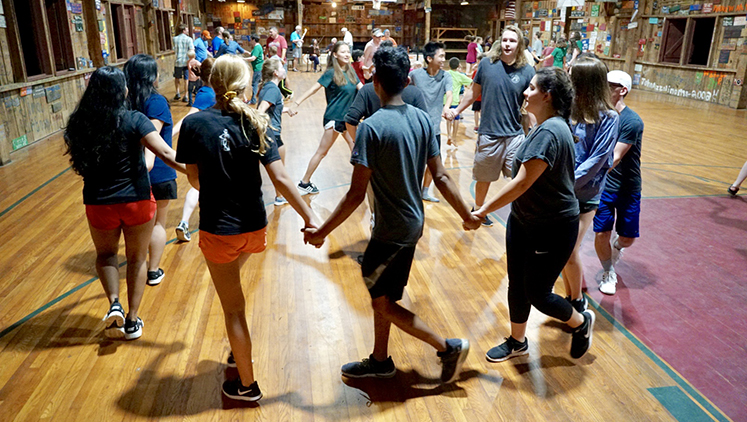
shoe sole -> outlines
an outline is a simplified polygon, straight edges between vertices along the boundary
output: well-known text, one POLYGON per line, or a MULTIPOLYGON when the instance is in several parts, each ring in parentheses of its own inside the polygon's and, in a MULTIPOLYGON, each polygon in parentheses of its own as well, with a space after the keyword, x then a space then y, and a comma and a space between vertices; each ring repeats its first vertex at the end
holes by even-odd
POLYGON ((604 294, 610 296, 612 296, 616 294, 616 286, 614 290, 615 291, 609 292, 602 290, 602 288, 600 285, 599 291, 604 294))
POLYGON ((124 332, 122 327, 109 327, 104 330, 104 333, 107 338, 112 339, 123 339, 124 337, 124 332))
POLYGON ((163 281, 165 274, 162 274, 161 276, 155 279, 151 280, 147 280, 146 284, 150 286, 155 286, 159 284, 163 281))
POLYGON ((123 326, 122 330, 124 335, 125 340, 132 340, 137 339, 141 337, 143 332, 144 323, 142 323, 139 330, 133 333, 127 333, 124 328, 123 326))
POLYGON ((258 396, 250 396, 232 395, 228 393, 224 390, 222 390, 223 394, 227 397, 236 400, 242 401, 255 402, 259 400, 260 400, 263 396, 261 392, 258 396))
POLYGON ((118 327, 122 327, 124 324, 125 318, 123 313, 118 313, 114 314, 107 314, 107 315, 104 319, 104 320, 106 327, 111 327, 109 326, 115 325, 118 327))
POLYGON ((468 340, 463 340, 462 349, 460 350, 455 371, 453 375, 447 381, 443 381, 444 385, 452 382, 460 375, 462 366, 466 360, 468 353, 469 355, 470 345, 468 340))
POLYGON ((355 379, 370 378, 379 378, 386 379, 393 378, 396 374, 396 367, 391 373, 377 374, 366 374, 360 375, 348 374, 344 372, 341 372, 341 375, 346 377, 349 378, 355 379))
POLYGON ((504 362, 504 361, 517 357, 524 356, 529 354, 528 348, 525 350, 514 352, 503 358, 491 358, 486 352, 486 360, 492 363, 504 362))
POLYGON ((182 242, 189 242, 191 239, 191 237, 188 237, 188 232, 185 231, 179 228, 175 229, 177 239, 182 242))

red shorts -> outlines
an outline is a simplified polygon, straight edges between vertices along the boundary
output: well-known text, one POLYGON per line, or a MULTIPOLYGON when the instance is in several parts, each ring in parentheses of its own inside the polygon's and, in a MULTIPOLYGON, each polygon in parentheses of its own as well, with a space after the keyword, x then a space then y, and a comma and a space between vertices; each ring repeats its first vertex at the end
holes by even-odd
POLYGON ((208 261, 219 264, 223 264, 231 262, 237 259, 241 253, 256 253, 263 252, 266 247, 266 227, 256 231, 235 235, 216 235, 203 231, 199 231, 199 246, 208 261))
POLYGON ((156 202, 151 192, 150 199, 133 202, 105 205, 86 205, 86 215, 92 227, 101 230, 113 230, 125 226, 136 226, 144 224, 148 222, 154 217, 157 207, 156 202))

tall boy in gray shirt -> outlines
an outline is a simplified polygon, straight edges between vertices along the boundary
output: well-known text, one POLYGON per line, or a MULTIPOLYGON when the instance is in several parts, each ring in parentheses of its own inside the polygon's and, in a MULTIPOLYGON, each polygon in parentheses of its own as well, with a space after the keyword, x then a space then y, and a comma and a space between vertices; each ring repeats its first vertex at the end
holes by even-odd
POLYGON ((425 112, 403 102, 401 92, 407 84, 409 58, 404 50, 389 47, 378 50, 374 56, 375 73, 373 77, 374 87, 383 107, 359 125, 351 160, 354 167, 350 189, 328 219, 317 229, 305 229, 305 241, 319 247, 323 244, 325 237, 351 215, 364 199, 367 185, 371 182, 376 198, 376 222, 362 262, 362 274, 371 296, 374 313, 374 349, 369 358, 343 365, 341 374, 349 378, 377 377, 388 378, 395 376, 396 369, 388 351, 388 342, 391 324, 434 347, 443 364, 441 378, 443 383, 451 382, 456 378, 469 350, 469 341, 457 338, 445 339, 438 335, 419 318, 397 302, 401 299, 409 274, 417 243, 423 232, 424 212, 420 192, 420 185, 426 166, 432 171, 437 186, 447 201, 462 216, 464 229, 477 229, 480 225, 480 219, 471 215, 468 206, 462 199, 456 186, 444 169, 430 119, 425 112))

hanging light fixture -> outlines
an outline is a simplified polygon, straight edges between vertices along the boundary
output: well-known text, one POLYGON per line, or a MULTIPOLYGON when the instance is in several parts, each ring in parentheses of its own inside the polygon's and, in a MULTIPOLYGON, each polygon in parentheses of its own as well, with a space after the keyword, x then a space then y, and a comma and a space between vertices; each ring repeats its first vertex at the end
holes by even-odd
POLYGON ((332 8, 336 8, 337 6, 336 2, 332 2, 331 4, 332 8))

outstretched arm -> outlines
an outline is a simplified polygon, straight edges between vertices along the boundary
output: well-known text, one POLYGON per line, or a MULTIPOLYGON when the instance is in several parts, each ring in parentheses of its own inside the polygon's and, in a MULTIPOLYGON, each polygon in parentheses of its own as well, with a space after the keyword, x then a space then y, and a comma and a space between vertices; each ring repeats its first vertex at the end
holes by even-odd
POLYGON ((430 158, 427 163, 428 168, 432 175, 434 183, 446 200, 459 215, 463 221, 463 227, 467 230, 473 230, 480 227, 482 220, 475 217, 471 214, 469 205, 462 198, 456 185, 450 177, 443 166, 440 155, 430 158))
POLYGON ((175 161, 176 153, 163 139, 156 131, 149 133, 140 140, 142 144, 165 162, 165 163, 179 172, 186 173, 186 168, 184 164, 175 161))
POLYGON ((546 162, 540 159, 536 158, 523 162, 516 176, 507 184, 501 189, 497 195, 485 203, 480 209, 472 213, 482 219, 488 214, 505 206, 517 199, 529 189, 545 170, 549 166, 546 162))
POLYGON ((265 167, 272 182, 276 188, 288 201, 291 206, 303 219, 305 223, 305 228, 314 228, 318 226, 317 218, 309 206, 303 201, 294 184, 287 172, 281 160, 277 160, 264 166, 265 167))
POLYGON ((314 94, 322 88, 322 85, 317 82, 314 85, 306 91, 300 98, 294 101, 295 106, 300 106, 305 100, 314 94))

